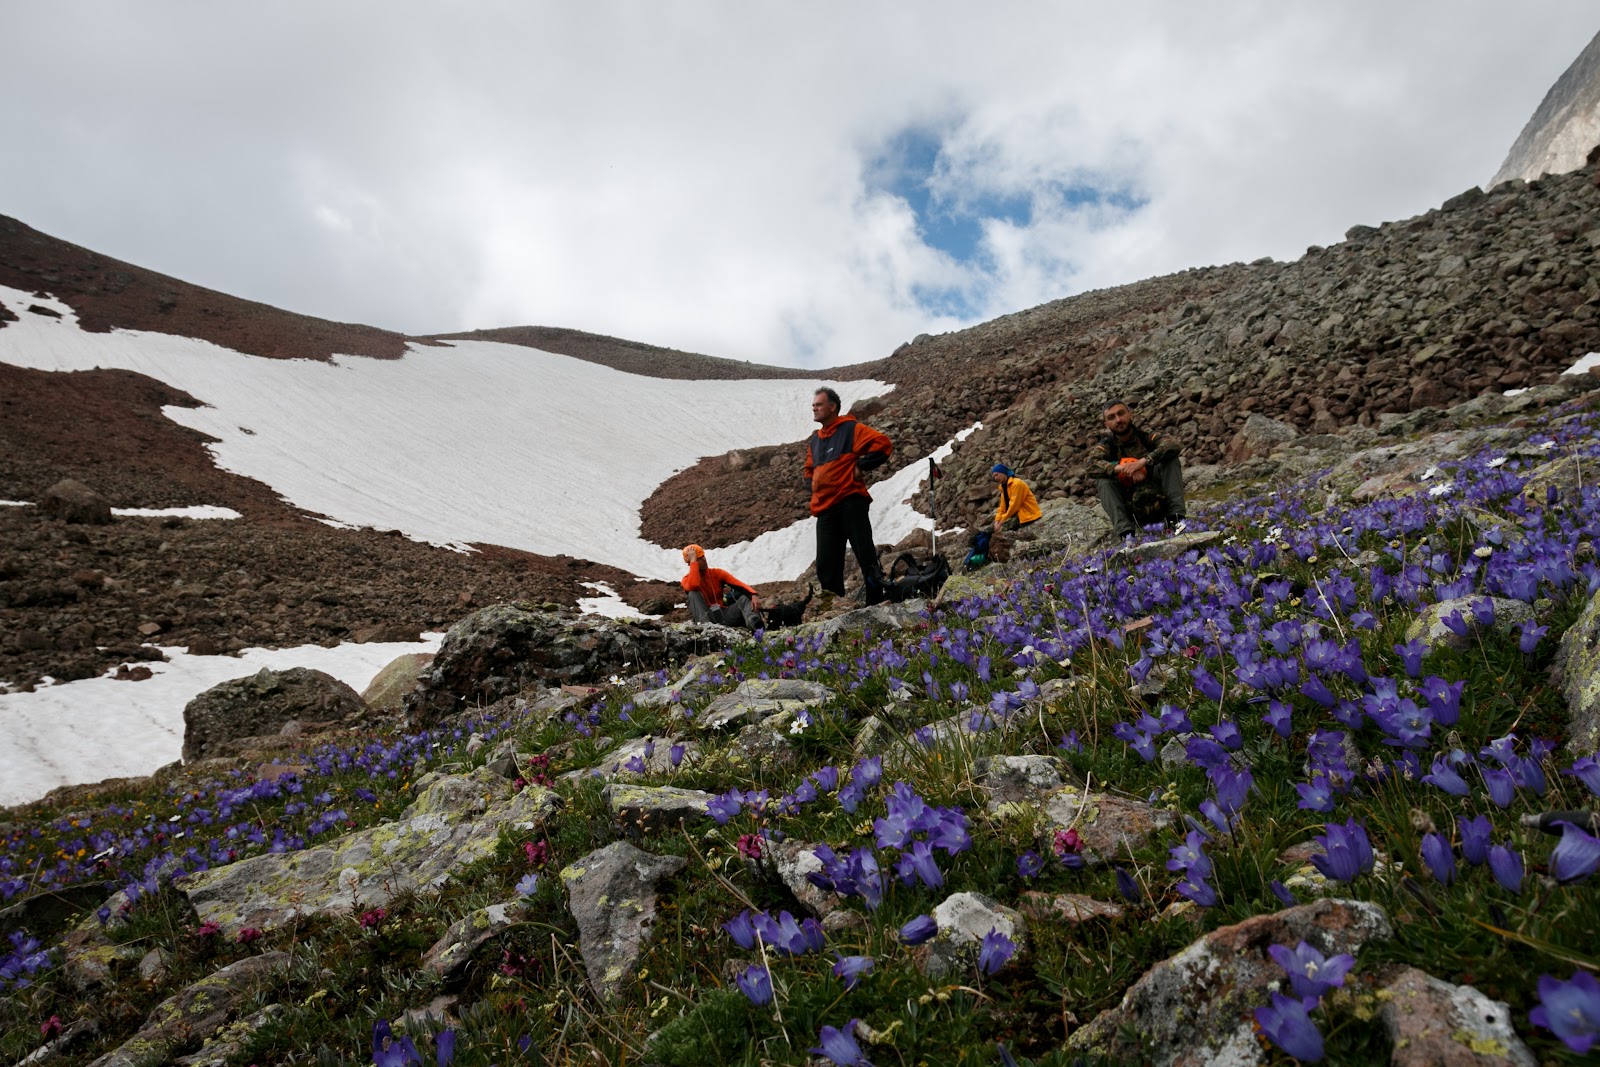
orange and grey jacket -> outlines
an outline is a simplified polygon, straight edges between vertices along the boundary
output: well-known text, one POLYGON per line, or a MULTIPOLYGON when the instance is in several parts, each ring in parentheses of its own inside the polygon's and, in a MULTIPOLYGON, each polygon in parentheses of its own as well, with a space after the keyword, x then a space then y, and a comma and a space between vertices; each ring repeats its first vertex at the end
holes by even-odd
POLYGON ((757 595, 756 590, 741 581, 725 570, 718 568, 707 568, 702 576, 697 567, 692 567, 680 582, 686 592, 699 591, 706 601, 708 606, 715 607, 723 604, 723 587, 727 585, 740 589, 753 596, 757 595))
POLYGON ((1019 478, 1012 476, 998 485, 999 501, 995 515, 995 522, 1003 522, 1015 516, 1022 526, 1039 519, 1042 515, 1035 495, 1029 486, 1019 478))
POLYGON ((892 444, 884 434, 860 424, 854 416, 843 415, 814 431, 809 439, 804 472, 812 488, 810 510, 813 515, 821 514, 849 497, 859 495, 871 498, 860 472, 874 469, 886 463, 892 453, 892 444))

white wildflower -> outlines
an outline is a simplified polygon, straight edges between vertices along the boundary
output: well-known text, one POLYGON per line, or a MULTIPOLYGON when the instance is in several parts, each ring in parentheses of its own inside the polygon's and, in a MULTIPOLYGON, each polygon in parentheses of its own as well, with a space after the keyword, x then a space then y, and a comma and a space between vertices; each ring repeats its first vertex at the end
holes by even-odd
POLYGON ((1497 468, 1504 465, 1507 461, 1506 456, 1499 456, 1487 461, 1486 466, 1490 468, 1497 468))

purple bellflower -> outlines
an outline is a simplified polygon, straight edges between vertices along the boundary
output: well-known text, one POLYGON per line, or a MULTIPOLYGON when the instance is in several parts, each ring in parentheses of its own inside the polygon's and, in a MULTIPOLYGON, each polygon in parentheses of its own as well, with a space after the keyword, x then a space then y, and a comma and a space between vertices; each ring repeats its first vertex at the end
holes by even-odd
POLYGON ((1364 828, 1351 818, 1342 824, 1334 823, 1325 824, 1326 833, 1313 839, 1325 850, 1311 857, 1312 864, 1326 877, 1343 882, 1351 881, 1362 873, 1370 872, 1374 864, 1373 850, 1364 828))
POLYGON ((1346 976, 1354 965, 1354 957, 1348 953, 1327 957, 1303 940, 1293 951, 1284 946, 1275 944, 1268 947, 1269 956, 1288 974, 1294 994, 1302 998, 1319 999, 1331 989, 1343 986, 1346 976))
POLYGON ((823 1055, 836 1067, 871 1067, 870 1063, 863 1053, 853 1034, 858 1020, 852 1018, 843 1029, 826 1025, 822 1026, 819 1034, 820 1046, 810 1049, 810 1053, 823 1055))
POLYGON ((1453 851, 1449 840, 1443 835, 1435 832, 1424 835, 1421 845, 1421 855, 1433 877, 1442 884, 1449 885, 1456 879, 1456 866, 1453 851))
POLYGON ((1575 972, 1570 980, 1563 982, 1548 975, 1541 975, 1538 981, 1540 1004, 1530 1012, 1530 1022, 1551 1031, 1573 1052, 1583 1056, 1600 1041, 1600 982, 1591 974, 1581 970, 1575 972))
POLYGON ((1548 867, 1550 875, 1561 882, 1577 881, 1586 878, 1600 866, 1600 839, 1587 833, 1570 822, 1561 822, 1562 838, 1549 856, 1548 867))
POLYGON ((1290 1056, 1304 1063, 1318 1063, 1325 1055, 1322 1035, 1310 1018, 1303 1001, 1273 991, 1270 1004, 1254 1011, 1255 1020, 1271 1042, 1290 1056))

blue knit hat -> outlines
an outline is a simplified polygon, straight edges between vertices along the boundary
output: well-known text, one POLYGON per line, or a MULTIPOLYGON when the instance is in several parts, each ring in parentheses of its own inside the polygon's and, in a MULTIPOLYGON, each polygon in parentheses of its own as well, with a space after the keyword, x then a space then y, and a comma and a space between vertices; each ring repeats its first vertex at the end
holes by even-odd
POLYGON ((991 473, 1000 473, 1008 477, 1012 477, 1014 473, 1012 469, 1002 463, 996 463, 991 469, 991 473))

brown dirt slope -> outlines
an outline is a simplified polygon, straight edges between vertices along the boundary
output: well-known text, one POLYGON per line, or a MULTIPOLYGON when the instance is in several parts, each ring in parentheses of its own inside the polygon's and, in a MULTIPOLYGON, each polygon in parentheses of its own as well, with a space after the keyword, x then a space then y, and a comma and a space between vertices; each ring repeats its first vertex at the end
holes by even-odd
POLYGON ((0 284, 31 292, 44 292, 63 300, 76 311, 84 329, 101 333, 117 328, 136 329, 202 339, 246 354, 276 358, 306 358, 326 360, 335 353, 399 359, 407 340, 400 334, 368 326, 333 322, 289 312, 197 286, 105 256, 39 232, 17 220, 0 215, 0 284))

